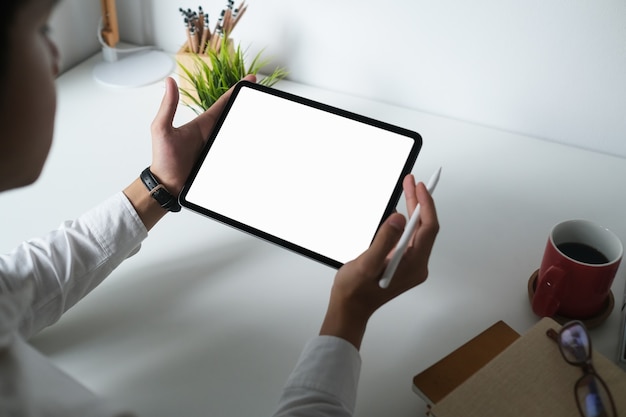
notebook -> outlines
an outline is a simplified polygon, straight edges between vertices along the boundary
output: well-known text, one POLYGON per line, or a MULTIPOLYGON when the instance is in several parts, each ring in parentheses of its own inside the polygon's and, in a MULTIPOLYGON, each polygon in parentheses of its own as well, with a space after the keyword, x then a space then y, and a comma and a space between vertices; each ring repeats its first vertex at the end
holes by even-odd
MULTIPOLYGON (((581 368, 566 363, 555 342, 546 335, 546 329, 551 328, 558 329, 562 326, 552 319, 544 318, 461 384, 432 406, 429 413, 435 417, 469 417, 488 416, 511 417, 515 416, 536 417, 569 417, 579 415, 574 394, 574 384, 583 374, 581 368)), ((626 414, 626 373, 595 349, 591 355, 595 369, 611 390, 619 415, 626 414)))

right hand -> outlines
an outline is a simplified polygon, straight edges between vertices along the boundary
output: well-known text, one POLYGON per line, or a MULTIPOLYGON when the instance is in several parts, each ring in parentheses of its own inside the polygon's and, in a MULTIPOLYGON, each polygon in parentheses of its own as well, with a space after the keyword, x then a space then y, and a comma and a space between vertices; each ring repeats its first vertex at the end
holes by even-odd
POLYGON ((380 288, 378 283, 383 273, 392 251, 400 238, 407 221, 401 213, 394 213, 382 224, 369 249, 354 260, 345 264, 337 273, 332 289, 327 313, 320 334, 342 337, 359 348, 368 320, 375 311, 390 300, 425 281, 428 275, 428 262, 439 228, 438 220, 434 202, 423 183, 415 184, 413 176, 408 174, 403 183, 409 217, 419 202, 421 207, 420 219, 411 241, 387 289, 380 288))

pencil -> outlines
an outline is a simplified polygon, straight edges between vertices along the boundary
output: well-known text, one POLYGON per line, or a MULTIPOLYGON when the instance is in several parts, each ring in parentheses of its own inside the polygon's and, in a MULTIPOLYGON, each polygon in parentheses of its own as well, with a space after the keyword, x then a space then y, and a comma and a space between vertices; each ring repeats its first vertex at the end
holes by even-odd
POLYGON ((198 15, 198 29, 201 34, 204 30, 204 14, 203 10, 201 6, 199 6, 198 15))
POLYGON ((191 48, 192 52, 197 53, 198 53, 198 40, 195 25, 192 24, 190 31, 191 43, 191 48))
POLYGON ((193 50, 193 45, 191 37, 189 20, 190 19, 186 18, 184 19, 186 28, 186 32, 188 47, 189 51, 192 52, 193 50))
POLYGON ((227 9, 225 13, 224 19, 223 28, 224 33, 228 36, 228 35, 230 32, 230 28, 232 15, 232 11, 229 9, 227 9))
POLYGON ((245 1, 240 5, 239 10, 239 11, 236 17, 232 23, 231 24, 230 30, 232 31, 235 27, 245 12, 247 8, 247 5, 245 5, 245 1))
POLYGON ((204 17, 203 31, 201 40, 199 48, 199 52, 200 54, 204 54, 206 50, 207 46, 207 44, 211 36, 211 34, 209 26, 209 17, 207 13, 204 17))

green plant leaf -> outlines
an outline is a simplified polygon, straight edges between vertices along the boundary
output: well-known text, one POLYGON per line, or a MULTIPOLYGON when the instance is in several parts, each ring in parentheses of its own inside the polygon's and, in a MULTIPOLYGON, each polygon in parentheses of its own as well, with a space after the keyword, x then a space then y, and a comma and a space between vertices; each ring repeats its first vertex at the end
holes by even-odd
MULTIPOLYGON (((193 55, 193 68, 185 67, 179 60, 180 76, 190 83, 192 89, 179 88, 181 95, 186 98, 185 104, 197 114, 204 112, 227 91, 247 74, 256 74, 270 61, 262 59, 263 50, 256 54, 247 69, 245 63, 245 53, 239 44, 234 48, 230 39, 222 38, 219 52, 209 50, 207 56, 193 55)), ((270 87, 288 75, 287 69, 277 67, 266 77, 259 81, 260 84, 270 87)))

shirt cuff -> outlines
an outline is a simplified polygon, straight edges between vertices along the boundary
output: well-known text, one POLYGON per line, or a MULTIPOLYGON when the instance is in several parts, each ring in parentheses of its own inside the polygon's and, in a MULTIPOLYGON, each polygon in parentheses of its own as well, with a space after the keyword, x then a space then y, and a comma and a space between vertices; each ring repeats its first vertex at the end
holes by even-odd
POLYGON ((141 242, 147 237, 148 233, 138 214, 124 193, 120 191, 107 199, 103 203, 84 214, 81 218, 96 233, 99 243, 108 257, 120 258, 113 262, 119 263, 124 259, 133 255, 139 250, 141 242))
POLYGON ((357 349, 350 343, 343 339, 333 336, 318 336, 307 343, 294 370, 287 381, 286 390, 295 389, 302 389, 316 391, 334 397, 350 411, 354 411, 361 366, 361 358, 357 349))

